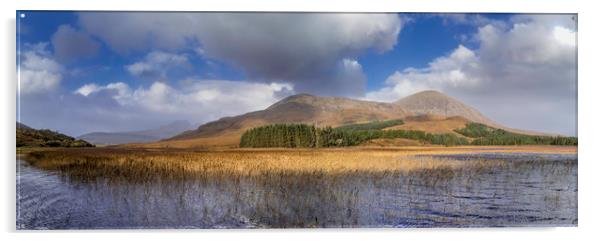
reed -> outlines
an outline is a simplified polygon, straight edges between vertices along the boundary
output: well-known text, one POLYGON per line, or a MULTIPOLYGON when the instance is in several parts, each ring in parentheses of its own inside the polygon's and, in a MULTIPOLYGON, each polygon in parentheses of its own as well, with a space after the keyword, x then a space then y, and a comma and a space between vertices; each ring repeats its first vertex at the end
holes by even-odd
MULTIPOLYGON (((464 161, 415 155, 467 153, 482 151, 481 149, 457 147, 459 148, 416 148, 394 149, 372 148, 314 149, 245 149, 214 151, 174 150, 152 150, 108 148, 51 150, 30 152, 26 159, 33 165, 43 169, 59 171, 73 176, 88 177, 124 177, 145 180, 157 177, 178 179, 187 178, 218 176, 242 176, 307 174, 340 175, 350 173, 360 173, 374 176, 392 174, 406 175, 415 172, 467 169, 476 169, 504 164, 503 162, 491 160, 464 161)), ((513 149, 507 148, 487 151, 505 152, 513 149)))

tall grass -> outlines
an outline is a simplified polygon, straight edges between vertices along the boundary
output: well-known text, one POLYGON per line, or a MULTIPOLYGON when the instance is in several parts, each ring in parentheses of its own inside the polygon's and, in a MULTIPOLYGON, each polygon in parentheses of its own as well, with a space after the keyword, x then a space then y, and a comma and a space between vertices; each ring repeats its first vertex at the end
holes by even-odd
POLYGON ((486 151, 491 152, 507 152, 522 151, 562 153, 577 151, 573 148, 536 147, 510 148, 499 147, 485 148, 462 147, 450 148, 426 147, 424 148, 353 148, 331 149, 244 149, 213 151, 175 150, 163 149, 153 150, 110 148, 48 150, 30 152, 26 159, 33 165, 44 169, 60 171, 71 175, 91 177, 99 176, 112 177, 129 177, 142 180, 158 177, 162 177, 178 179, 196 177, 223 176, 258 176, 286 174, 323 174, 327 175, 353 173, 363 173, 367 175, 383 175, 392 173, 405 174, 420 171, 454 170, 501 164, 493 160, 473 161, 469 162, 451 159, 443 159, 417 155, 465 153, 486 151))
POLYGON ((146 180, 158 177, 177 179, 222 176, 253 176, 306 174, 327 175, 336 175, 350 173, 362 173, 368 175, 386 175, 392 173, 406 174, 417 171, 426 170, 444 170, 461 168, 477 165, 488 165, 493 163, 466 162, 455 160, 443 161, 429 157, 416 157, 393 151, 379 151, 366 149, 346 150, 277 150, 209 151, 196 152, 182 151, 160 152, 150 151, 107 149, 99 149, 47 151, 31 152, 27 160, 33 165, 44 169, 60 171, 74 176, 91 177, 101 176, 106 177, 130 177, 134 179, 146 180))

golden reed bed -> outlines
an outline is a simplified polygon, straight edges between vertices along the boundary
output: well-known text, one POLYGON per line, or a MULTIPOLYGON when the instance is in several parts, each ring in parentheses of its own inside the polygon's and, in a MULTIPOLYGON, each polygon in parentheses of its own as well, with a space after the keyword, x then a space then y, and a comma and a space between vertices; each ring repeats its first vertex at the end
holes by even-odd
POLYGON ((485 167, 505 165, 502 161, 482 160, 469 162, 450 159, 443 159, 417 155, 458 154, 485 152, 572 153, 576 153, 576 147, 534 146, 526 146, 510 147, 506 146, 476 147, 415 147, 393 148, 352 148, 330 149, 240 149, 207 151, 191 150, 100 148, 48 150, 30 152, 25 158, 33 165, 42 169, 59 171, 72 175, 83 177, 95 177, 102 176, 117 177, 121 176, 139 179, 147 179, 155 177, 183 178, 217 176, 253 176, 271 174, 330 174, 335 175, 351 173, 376 174, 405 173, 428 170, 449 170, 472 168, 481 169, 485 167))

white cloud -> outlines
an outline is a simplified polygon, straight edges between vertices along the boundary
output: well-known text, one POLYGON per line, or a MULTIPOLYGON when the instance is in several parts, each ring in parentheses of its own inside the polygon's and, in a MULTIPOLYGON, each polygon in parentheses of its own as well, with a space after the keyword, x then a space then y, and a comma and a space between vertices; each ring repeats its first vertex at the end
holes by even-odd
POLYGON ((575 135, 576 97, 576 51, 575 24, 571 25, 573 15, 539 16, 521 15, 512 19, 508 26, 488 24, 479 28, 475 37, 478 41, 479 47, 472 50, 461 45, 449 54, 432 60, 426 68, 419 69, 411 68, 395 72, 387 79, 385 87, 366 93, 365 99, 385 101, 393 101, 421 90, 433 89, 442 91, 465 100, 487 114, 493 119, 511 126, 529 129, 556 132, 560 129, 564 134, 575 135), (513 108, 502 108, 502 105, 509 105, 513 108), (564 121, 551 121, 559 119, 564 121))
POLYGON ((92 39, 87 33, 78 31, 69 25, 61 25, 51 37, 51 41, 54 51, 54 56, 61 61, 72 61, 82 57, 91 57, 95 55, 100 47, 99 43, 92 39))
POLYGON ((20 100, 21 106, 20 113, 21 121, 30 125, 54 129, 75 136, 94 131, 127 131, 151 128, 177 120, 188 120, 194 123, 202 123, 215 120, 225 116, 232 116, 263 109, 283 98, 293 93, 293 85, 286 83, 255 83, 239 81, 186 79, 181 81, 176 85, 160 82, 153 82, 146 86, 131 86, 122 82, 111 83, 106 85, 96 84, 87 84, 70 93, 65 93, 53 95, 31 95, 23 96, 20 100), (52 118, 40 118, 40 116, 52 116, 52 118))
POLYGON ((559 26, 555 26, 557 27, 554 27, 554 33, 553 31, 554 36, 558 42, 567 45, 572 46, 576 46, 576 32, 564 27, 559 26))
POLYGON ((206 122, 225 116, 236 115, 265 108, 282 98, 292 93, 294 87, 290 84, 278 83, 254 83, 237 81, 215 80, 203 80, 190 79, 183 81, 183 86, 175 87, 163 82, 154 82, 148 87, 130 88, 127 84, 120 82, 109 84, 105 86, 99 86, 95 84, 87 84, 73 92, 77 95, 96 102, 104 98, 111 98, 117 105, 109 105, 110 109, 102 110, 102 112, 112 111, 118 116, 120 112, 139 113, 138 116, 133 116, 128 118, 140 118, 162 120, 168 117, 172 119, 185 119, 197 122, 206 122))
POLYGON ((131 74, 135 76, 146 78, 155 79, 159 78, 164 80, 167 76, 167 71, 171 68, 185 67, 189 66, 188 57, 182 54, 176 54, 159 51, 153 51, 148 53, 142 61, 136 62, 130 65, 125 66, 126 70, 131 74))
POLYGON ((90 94, 98 91, 99 90, 99 86, 95 84, 91 83, 93 84, 87 84, 81 87, 75 91, 73 92, 84 96, 86 96, 90 95, 90 94))
POLYGON ((447 56, 440 57, 432 61, 427 68, 420 69, 408 68, 402 71, 397 71, 388 77, 385 82, 388 86, 376 91, 367 92, 365 99, 389 102, 397 100, 405 96, 424 90, 434 89, 443 91, 449 88, 459 88, 466 89, 476 87, 480 81, 480 76, 472 74, 480 67, 478 58, 472 50, 461 45, 447 56))
POLYGON ((115 99, 126 98, 129 93, 130 93, 130 89, 128 85, 122 82, 114 82, 116 83, 111 83, 105 86, 97 86, 99 85, 93 83, 84 85, 73 92, 75 94, 79 94, 86 97, 92 94, 100 92, 105 90, 114 91, 113 95, 115 99))
POLYGON ((193 118, 204 117, 206 121, 228 115, 234 115, 265 108, 280 99, 286 93, 290 93, 293 87, 289 84, 271 83, 271 84, 218 80, 186 80, 188 84, 177 89, 165 83, 158 82, 153 83, 149 88, 140 88, 134 91, 131 95, 131 99, 124 98, 121 103, 127 105, 136 105, 157 113, 187 115, 193 118))
POLYGON ((53 91, 59 84, 62 78, 63 67, 51 57, 50 53, 47 50, 47 43, 40 43, 33 45, 25 45, 25 51, 20 54, 20 67, 19 71, 20 76, 19 91, 23 94, 32 94, 53 91))
POLYGON ((242 68, 252 78, 270 81, 286 80, 294 82, 297 91, 331 95, 362 95, 364 90, 365 78, 356 57, 365 51, 371 49, 377 52, 384 52, 394 47, 399 33, 404 23, 396 14, 279 14, 207 14, 200 17, 196 34, 203 46, 205 56, 221 60, 242 68), (354 60, 357 65, 353 66, 347 64, 349 60, 354 60))
MULTIPOLYGON (((318 94, 351 95, 363 95, 364 77, 353 68, 351 72, 342 74, 348 76, 355 75, 345 81, 340 80, 341 70, 348 69, 339 65, 347 59, 355 59, 365 51, 385 52, 393 48, 397 41, 398 34, 406 21, 395 14, 339 14, 245 13, 141 13, 79 13, 80 23, 85 30, 101 39, 118 52, 144 51, 152 47, 167 50, 189 49, 197 51, 204 58, 216 59, 233 65, 244 70, 249 78, 266 82, 293 82, 298 91, 308 91, 318 94)), ((151 68, 147 65, 139 64, 130 67, 137 72, 143 72, 151 68)))

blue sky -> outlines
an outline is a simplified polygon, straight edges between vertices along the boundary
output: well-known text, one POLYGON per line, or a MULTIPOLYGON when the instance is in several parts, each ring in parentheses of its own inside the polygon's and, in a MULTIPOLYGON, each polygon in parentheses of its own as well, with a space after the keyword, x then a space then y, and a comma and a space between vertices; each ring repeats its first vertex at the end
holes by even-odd
MULTIPOLYGON (((75 90, 84 84, 91 83, 95 83, 105 85, 110 83, 115 80, 122 81, 134 85, 147 85, 151 82, 140 82, 135 76, 131 76, 124 67, 144 57, 146 53, 142 52, 136 52, 124 54, 113 51, 112 49, 101 41, 98 41, 100 47, 93 57, 86 57, 75 60, 64 61, 62 64, 71 71, 75 71, 76 73, 64 76, 62 87, 68 90, 75 90)), ((77 27, 78 13, 69 11, 19 11, 17 14, 19 18, 19 23, 26 31, 18 36, 20 45, 46 42, 50 43, 52 37, 60 26, 67 24, 77 27), (25 14, 26 18, 21 18, 19 14, 25 14)), ((217 65, 217 67, 209 66, 202 58, 190 58, 191 68, 185 68, 173 73, 173 78, 182 78, 190 75, 194 75, 218 78, 236 80, 241 80, 245 78, 242 70, 221 64, 216 61, 211 61, 217 65)), ((191 55, 196 55, 192 49, 183 53, 191 55)))
POLYGON ((318 95, 332 95, 379 101, 393 101, 420 90, 433 89, 442 91, 475 107, 494 120, 512 127, 572 135, 576 135, 576 22, 573 15, 453 14, 280 14, 91 12, 17 11, 20 70, 20 121, 38 128, 49 128, 76 135, 92 131, 116 131, 148 128, 179 119, 202 123, 222 117, 262 109, 281 98, 291 94, 305 92, 318 95))

